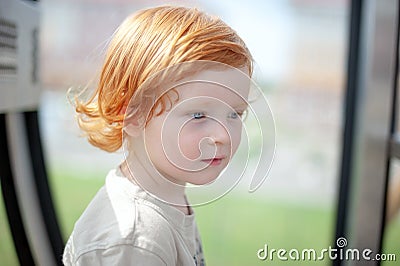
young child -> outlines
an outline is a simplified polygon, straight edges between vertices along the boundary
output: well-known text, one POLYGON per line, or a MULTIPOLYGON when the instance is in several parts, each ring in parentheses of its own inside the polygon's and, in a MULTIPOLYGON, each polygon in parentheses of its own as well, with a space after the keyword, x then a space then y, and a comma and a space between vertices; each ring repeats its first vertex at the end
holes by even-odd
POLYGON ((185 195, 185 184, 204 185, 214 181, 228 164, 239 145, 242 128, 241 116, 246 110, 252 66, 252 56, 238 34, 218 18, 211 16, 192 8, 164 6, 139 11, 126 19, 117 30, 110 42, 97 89, 92 97, 86 102, 77 101, 78 122, 91 144, 111 153, 124 147, 127 155, 124 161, 107 175, 105 185, 101 188, 77 222, 65 248, 63 259, 64 265, 205 265, 200 238, 193 213, 185 195))

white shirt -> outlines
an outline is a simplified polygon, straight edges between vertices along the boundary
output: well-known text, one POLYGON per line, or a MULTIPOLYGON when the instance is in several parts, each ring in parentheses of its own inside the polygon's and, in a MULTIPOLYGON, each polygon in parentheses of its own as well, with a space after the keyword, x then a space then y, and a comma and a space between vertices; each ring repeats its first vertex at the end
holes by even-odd
POLYGON ((194 214, 186 215, 172 206, 158 200, 147 193, 124 177, 120 171, 112 169, 107 176, 105 185, 101 188, 77 222, 64 250, 63 261, 64 265, 144 265, 148 266, 157 265, 205 265, 204 261, 200 238, 195 220, 194 214))

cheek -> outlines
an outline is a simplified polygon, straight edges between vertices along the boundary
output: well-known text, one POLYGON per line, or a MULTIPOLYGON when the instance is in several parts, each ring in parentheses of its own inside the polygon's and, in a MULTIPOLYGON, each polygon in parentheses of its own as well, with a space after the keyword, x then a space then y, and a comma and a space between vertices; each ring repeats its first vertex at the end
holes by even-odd
POLYGON ((172 132, 170 132, 172 127, 165 125, 163 127, 164 117, 160 116, 151 118, 150 122, 146 127, 144 133, 145 137, 145 141, 146 151, 150 157, 151 160, 156 164, 159 162, 165 161, 167 153, 172 153, 170 152, 176 149, 176 148, 171 141, 174 138, 171 138, 172 132))
POLYGON ((178 140, 179 138, 179 147, 181 152, 184 157, 188 159, 193 160, 197 159, 201 154, 200 147, 201 142, 204 137, 200 128, 195 130, 193 127, 189 126, 184 126, 179 133, 178 140))
POLYGON ((161 136, 160 132, 154 127, 147 127, 144 132, 145 151, 149 157, 151 157, 152 161, 154 157, 160 157, 158 156, 163 153, 161 153, 162 149, 161 136))
MULTIPOLYGON (((152 158, 156 158, 161 161, 167 160, 172 162, 177 165, 184 167, 189 167, 187 159, 194 160, 200 156, 199 144, 204 136, 202 128, 194 125, 189 125, 187 124, 182 126, 183 122, 171 119, 170 121, 169 118, 163 126, 153 126, 148 128, 146 143, 152 158)), ((163 121, 159 121, 158 125, 161 125, 163 121)))
POLYGON ((237 126, 232 130, 231 131, 230 135, 231 137, 231 143, 232 155, 236 152, 241 141, 242 126, 237 126))

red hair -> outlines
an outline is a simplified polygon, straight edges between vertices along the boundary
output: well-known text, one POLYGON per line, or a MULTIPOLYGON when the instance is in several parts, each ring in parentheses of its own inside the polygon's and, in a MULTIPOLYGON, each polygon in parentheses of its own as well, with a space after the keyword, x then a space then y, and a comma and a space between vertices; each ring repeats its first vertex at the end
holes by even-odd
MULTIPOLYGON (((218 18, 206 14, 194 8, 163 6, 139 11, 126 19, 119 27, 115 33, 109 45, 96 91, 87 102, 81 102, 77 100, 76 110, 80 127, 87 135, 89 143, 106 151, 112 152, 118 150, 122 144, 122 132, 124 116, 124 110, 133 96, 140 101, 140 95, 153 93, 151 87, 141 85, 154 74, 166 68, 180 63, 201 60, 219 62, 236 68, 247 67, 251 76, 253 66, 252 57, 245 44, 235 31, 218 18)), ((150 115, 158 115, 165 111, 169 97, 162 97, 157 103, 157 112, 150 111, 150 115)))

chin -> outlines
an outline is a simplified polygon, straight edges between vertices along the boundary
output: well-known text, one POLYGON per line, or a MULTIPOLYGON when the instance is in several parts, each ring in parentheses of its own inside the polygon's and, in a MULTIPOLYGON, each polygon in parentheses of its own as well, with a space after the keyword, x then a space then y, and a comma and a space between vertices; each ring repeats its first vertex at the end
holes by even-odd
POLYGON ((208 176, 203 175, 200 177, 194 177, 194 178, 187 181, 187 183, 189 183, 193 185, 199 185, 197 186, 203 185, 207 185, 213 182, 218 178, 219 174, 218 175, 208 176))

